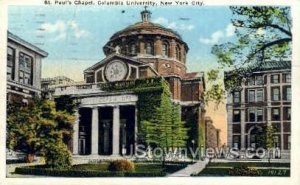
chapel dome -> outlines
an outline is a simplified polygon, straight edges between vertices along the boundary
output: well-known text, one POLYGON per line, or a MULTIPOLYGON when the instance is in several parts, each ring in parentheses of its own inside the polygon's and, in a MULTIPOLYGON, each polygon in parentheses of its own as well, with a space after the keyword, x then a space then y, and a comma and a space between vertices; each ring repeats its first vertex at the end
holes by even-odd
MULTIPOLYGON (((145 9, 145 10, 141 12, 141 17, 142 21, 129 26, 113 34, 103 48, 104 54, 108 55, 115 52, 115 48, 118 46, 122 54, 133 56, 143 53, 143 48, 148 46, 141 46, 141 43, 146 43, 147 41, 151 41, 154 48, 157 44, 157 40, 168 43, 170 50, 173 43, 174 47, 178 46, 183 54, 187 53, 188 49, 188 45, 184 42, 179 34, 175 31, 171 29, 165 27, 161 25, 150 21, 151 12, 145 9), (138 48, 133 49, 135 45, 138 48), (130 51, 134 49, 134 52, 130 51), (132 43, 135 44, 133 47, 132 43)), ((153 55, 157 55, 157 53, 153 52, 153 55)))

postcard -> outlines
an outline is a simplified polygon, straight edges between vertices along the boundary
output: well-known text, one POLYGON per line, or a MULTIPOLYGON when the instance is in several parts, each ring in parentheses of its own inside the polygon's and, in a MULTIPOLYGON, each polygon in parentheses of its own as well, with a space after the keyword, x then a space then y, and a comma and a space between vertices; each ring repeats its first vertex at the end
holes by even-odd
POLYGON ((4 184, 32 184, 49 183, 80 184, 84 183, 99 184, 183 184, 187 183, 196 184, 247 184, 252 183, 283 184, 299 184, 299 159, 299 123, 299 88, 296 81, 299 77, 299 36, 300 2, 255 2, 199 1, 186 1, 84 0, 47 0, 27 2, 19 1, 1 1, 1 44, 3 49, 0 54, 3 59, 1 73, 1 132, 3 180, 4 184))

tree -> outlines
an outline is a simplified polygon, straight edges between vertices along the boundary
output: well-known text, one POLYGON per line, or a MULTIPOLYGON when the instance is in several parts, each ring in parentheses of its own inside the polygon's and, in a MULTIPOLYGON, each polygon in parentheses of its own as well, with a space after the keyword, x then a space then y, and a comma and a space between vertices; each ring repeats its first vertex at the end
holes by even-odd
POLYGON ((177 147, 182 147, 186 146, 186 143, 188 138, 187 133, 188 129, 186 127, 185 129, 184 123, 185 122, 181 121, 181 109, 180 105, 175 105, 173 106, 172 117, 172 147, 179 148, 177 147))
MULTIPOLYGON (((247 77, 266 60, 275 60, 288 58, 289 59, 291 55, 291 45, 292 39, 290 7, 260 6, 244 6, 242 7, 230 7, 233 16, 231 20, 232 24, 235 28, 236 39, 231 42, 229 42, 213 46, 211 51, 217 58, 219 65, 219 69, 212 72, 213 73, 217 71, 232 69, 232 70, 229 76, 225 77, 225 87, 229 89, 236 88, 241 85, 241 80, 245 77, 247 77)), ((221 91, 222 85, 215 83, 208 91, 207 98, 211 98, 218 103, 223 92, 221 91)))
POLYGON ((27 154, 27 161, 32 163, 34 154, 41 150, 42 146, 41 142, 41 138, 39 138, 40 126, 38 112, 37 108, 32 101, 27 106, 21 102, 16 102, 9 103, 7 114, 8 112, 7 127, 7 148, 17 151, 21 151, 27 154))
POLYGON ((270 150, 271 149, 274 147, 274 143, 273 136, 274 132, 275 132, 271 123, 267 123, 266 128, 266 149, 270 150))
MULTIPOLYGON (((8 135, 7 142, 9 148, 15 150, 21 151, 28 154, 28 161, 31 162, 34 155, 39 154, 46 157, 46 164, 52 167, 57 167, 62 163, 58 161, 67 161, 71 158, 66 151, 67 147, 63 140, 64 137, 71 137, 72 131, 72 125, 74 122, 75 117, 66 111, 56 111, 55 102, 50 100, 36 100, 27 105, 19 104, 14 102, 9 105, 8 113, 7 134, 8 135), (56 151, 61 151, 63 155, 56 154, 62 158, 55 158, 59 165, 56 165, 55 160, 51 159, 49 154, 52 154, 56 151)), ((69 166, 70 161, 65 163, 69 166)))

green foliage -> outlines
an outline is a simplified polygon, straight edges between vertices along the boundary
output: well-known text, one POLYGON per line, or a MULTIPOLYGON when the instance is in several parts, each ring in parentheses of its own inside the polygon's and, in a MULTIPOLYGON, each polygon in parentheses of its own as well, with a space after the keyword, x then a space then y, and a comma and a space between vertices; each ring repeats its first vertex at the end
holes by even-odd
POLYGON ((133 162, 126 160, 114 160, 116 161, 112 161, 109 163, 108 170, 110 171, 114 171, 133 172, 135 170, 135 166, 133 162))
POLYGON ((31 103, 28 105, 16 102, 12 102, 8 105, 7 132, 7 144, 8 148, 14 150, 23 152, 31 156, 37 152, 40 151, 43 146, 41 140, 39 136, 39 132, 41 131, 41 125, 42 125, 40 116, 40 112, 38 108, 35 104, 31 103))
POLYGON ((71 167, 72 157, 70 152, 65 144, 61 142, 57 142, 59 143, 48 143, 46 146, 47 150, 45 152, 45 158, 46 166, 53 168, 60 169, 70 168, 71 167))
MULTIPOLYGON (((225 77, 225 87, 229 90, 234 90, 240 87, 242 82, 242 79, 250 74, 267 59, 274 60, 285 58, 290 58, 291 54, 291 45, 292 39, 290 7, 260 6, 239 6, 237 7, 230 7, 232 14, 231 22, 235 28, 235 34, 237 38, 234 41, 216 45, 213 46, 211 51, 217 58, 219 65, 219 70, 224 70, 233 69, 230 75, 225 77)), ((221 103, 223 91, 221 84, 216 82, 210 87, 209 87, 206 93, 206 101, 216 100, 216 103, 221 103)), ((210 77, 216 77, 216 70, 211 70, 213 71, 208 73, 208 81, 211 81, 210 77)))
POLYGON ((180 105, 175 105, 173 106, 172 119, 172 145, 170 146, 177 148, 186 146, 186 142, 188 138, 187 132, 188 130, 185 126, 183 121, 181 121, 181 109, 180 105))
POLYGON ((266 130, 266 147, 267 149, 271 149, 274 145, 273 137, 274 131, 274 130, 271 123, 267 123, 266 130))
MULTIPOLYGON (((55 152, 61 150, 62 154, 66 158, 68 158, 65 151, 66 147, 62 139, 66 137, 70 138, 72 133, 72 125, 74 122, 75 117, 71 114, 65 111, 56 111, 55 102, 48 100, 36 100, 28 105, 23 105, 16 103, 12 103, 8 105, 7 142, 8 148, 26 153, 29 155, 39 154, 43 156, 46 156, 46 163, 52 159, 47 160, 47 157, 49 157, 48 152, 52 151, 55 152)), ((50 162, 49 166, 53 164, 53 162, 50 162)), ((60 163, 61 159, 57 162, 60 163)), ((67 162, 66 165, 70 165, 67 162)))

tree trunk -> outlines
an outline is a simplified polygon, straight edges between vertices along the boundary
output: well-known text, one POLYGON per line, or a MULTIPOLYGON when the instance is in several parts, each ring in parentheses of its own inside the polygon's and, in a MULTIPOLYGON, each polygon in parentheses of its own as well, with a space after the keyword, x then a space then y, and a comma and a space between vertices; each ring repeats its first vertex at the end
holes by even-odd
POLYGON ((28 163, 32 163, 34 159, 34 154, 33 153, 29 153, 28 155, 27 153, 27 157, 26 162, 28 163))

